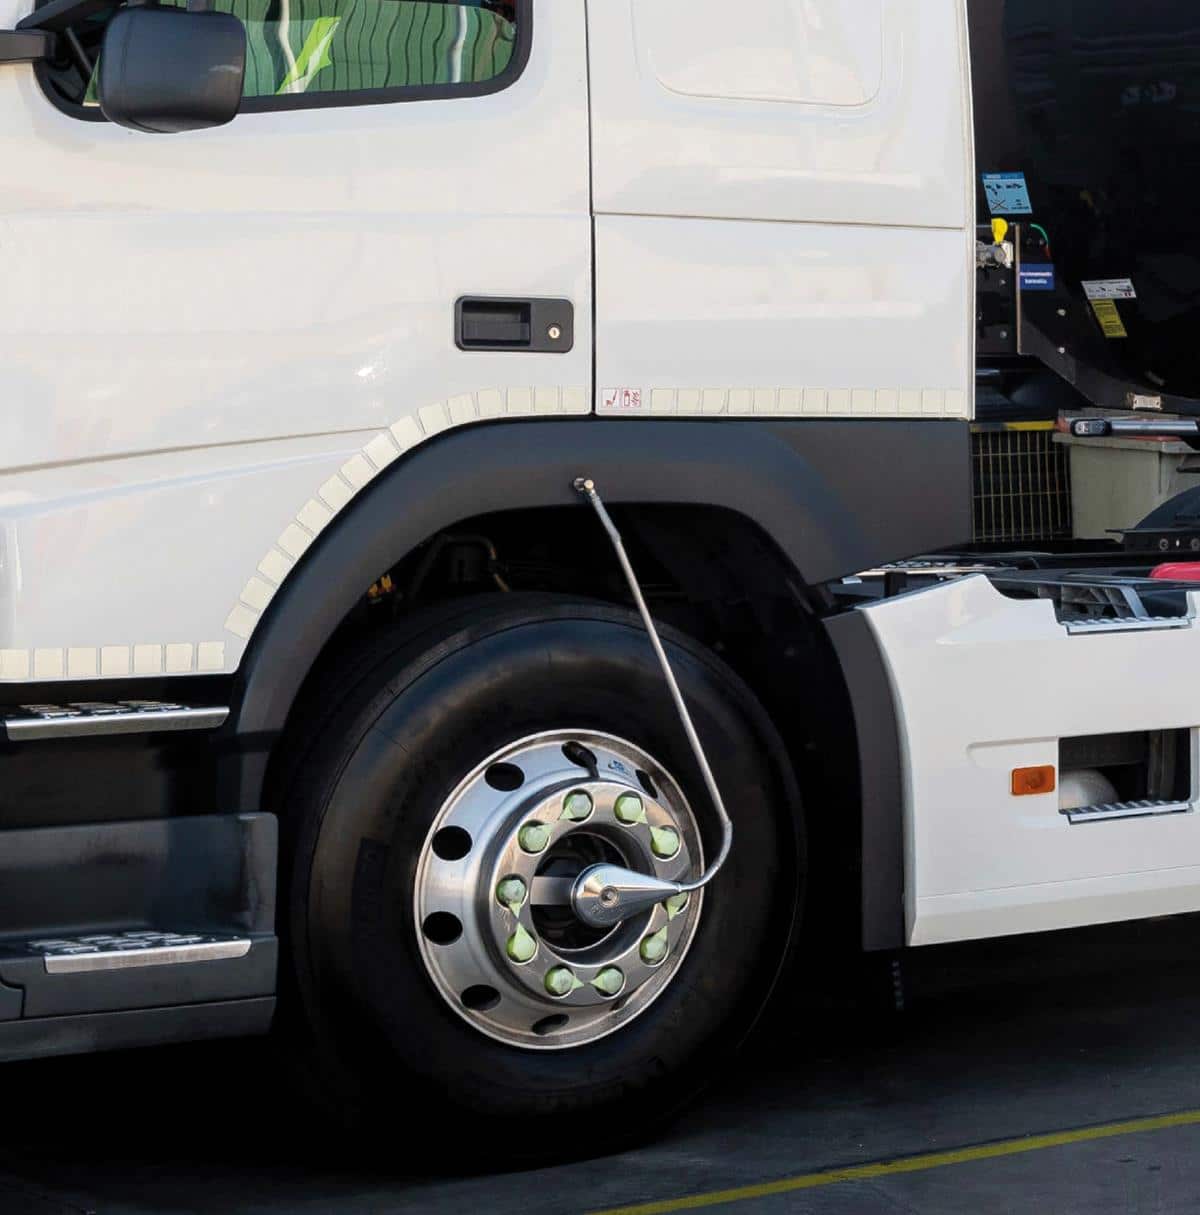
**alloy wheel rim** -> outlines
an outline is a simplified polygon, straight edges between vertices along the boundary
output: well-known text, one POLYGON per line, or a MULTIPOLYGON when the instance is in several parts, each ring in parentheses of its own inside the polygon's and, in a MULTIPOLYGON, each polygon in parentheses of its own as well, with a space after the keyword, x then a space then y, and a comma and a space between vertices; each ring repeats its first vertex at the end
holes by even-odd
POLYGON ((589 730, 560 730, 522 738, 495 753, 468 774, 445 801, 427 834, 418 864, 413 908, 420 955, 430 979, 450 1008, 478 1032, 509 1045, 532 1050, 560 1050, 585 1045, 619 1030, 644 1012, 674 980, 694 938, 702 912, 703 891, 673 899, 605 931, 586 927, 571 914, 568 900, 572 880, 591 863, 611 861, 669 881, 689 881, 703 871, 703 849, 696 820, 676 781, 650 754, 627 740, 589 730))

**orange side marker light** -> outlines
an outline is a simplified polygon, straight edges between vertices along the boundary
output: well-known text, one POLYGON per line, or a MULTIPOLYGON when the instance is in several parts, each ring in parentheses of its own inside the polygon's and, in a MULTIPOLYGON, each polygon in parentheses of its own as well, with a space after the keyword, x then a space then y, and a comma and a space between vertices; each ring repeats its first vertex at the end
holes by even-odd
POLYGON ((1012 795, 1017 796, 1029 796, 1053 793, 1057 788, 1056 770, 1053 764, 1015 769, 1012 773, 1012 795))

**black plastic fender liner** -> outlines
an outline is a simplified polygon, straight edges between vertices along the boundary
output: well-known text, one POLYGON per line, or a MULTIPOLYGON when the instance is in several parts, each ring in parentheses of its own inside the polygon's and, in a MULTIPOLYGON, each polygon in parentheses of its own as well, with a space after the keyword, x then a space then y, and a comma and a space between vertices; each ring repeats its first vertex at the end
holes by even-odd
POLYGON ((898 716, 884 658, 863 612, 856 610, 828 619, 824 625, 837 653, 853 706, 858 754, 861 827, 861 938, 864 951, 896 950, 906 945, 903 794, 904 773, 898 716))
POLYGON ((970 532, 969 432, 965 422, 937 420, 636 420, 588 418, 489 423, 447 433, 417 449, 380 475, 320 536, 271 602, 243 659, 227 733, 238 740, 222 774, 223 808, 258 808, 269 748, 283 727, 305 677, 328 639, 375 579, 427 539, 467 518, 499 511, 570 505, 579 511, 581 528, 594 525, 572 484, 577 476, 591 476, 612 504, 693 504, 725 508, 748 517, 770 536, 804 581, 813 584, 915 553, 965 542, 970 532))

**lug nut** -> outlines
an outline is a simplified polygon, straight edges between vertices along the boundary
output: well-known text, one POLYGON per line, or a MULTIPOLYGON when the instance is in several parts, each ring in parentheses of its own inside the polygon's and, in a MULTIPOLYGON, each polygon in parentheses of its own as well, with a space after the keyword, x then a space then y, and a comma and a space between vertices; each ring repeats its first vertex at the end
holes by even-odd
POLYGON ((602 994, 610 998, 618 995, 625 985, 625 977, 622 971, 615 967, 606 967, 592 981, 592 986, 602 994))
POLYGON ((546 973, 544 983, 546 990, 555 997, 560 998, 570 995, 574 991, 584 985, 568 967, 556 966, 546 973))
POLYGON ((625 793, 618 797, 614 806, 614 813, 619 822, 629 826, 646 822, 646 814, 641 798, 635 793, 625 793))
POLYGON ((521 878, 513 876, 503 879, 498 885, 496 891, 497 902, 506 907, 515 915, 526 901, 528 890, 526 884, 521 878))
POLYGON ((593 802, 591 797, 586 791, 577 790, 568 794, 564 800, 561 818, 568 821, 581 822, 587 819, 593 813, 593 802))
POLYGON ((664 905, 670 920, 674 920, 686 910, 690 900, 690 896, 687 892, 669 897, 666 901, 664 905))
POLYGON ((550 837, 550 831, 544 824, 535 821, 527 823, 521 827, 518 836, 518 843, 522 850, 530 854, 538 854, 545 850, 548 845, 550 837))
POLYGON ((669 827, 651 828, 651 849, 659 859, 669 859, 677 854, 680 848, 680 837, 677 831, 669 827))
POLYGON ((523 926, 518 925, 516 931, 509 937, 506 948, 507 953, 510 959, 519 964, 527 963, 536 955, 538 947, 535 939, 523 926))
POLYGON ((666 956, 669 948, 668 931, 665 927, 657 932, 644 938, 641 943, 639 950, 642 961, 650 965, 660 963, 666 956))

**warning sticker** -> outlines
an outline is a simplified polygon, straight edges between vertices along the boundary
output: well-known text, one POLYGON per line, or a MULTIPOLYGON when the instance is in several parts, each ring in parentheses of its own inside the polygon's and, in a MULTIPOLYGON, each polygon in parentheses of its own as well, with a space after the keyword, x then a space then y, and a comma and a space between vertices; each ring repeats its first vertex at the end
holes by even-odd
POLYGON ((1092 299, 1092 307, 1099 322, 1105 337, 1109 339, 1122 339, 1127 338, 1128 334, 1120 314, 1116 301, 1110 298, 1092 299))
POLYGON ((1136 300, 1137 294, 1131 279, 1117 279, 1086 281, 1082 283, 1087 298, 1092 301, 1103 300, 1136 300))
POLYGON ((994 215, 1028 215, 1034 213, 1027 183, 1024 174, 1020 172, 988 173, 981 175, 990 212, 994 215))
POLYGON ((642 405, 642 390, 637 388, 621 387, 623 388, 607 388, 602 390, 602 407, 606 409, 618 408, 625 409, 640 409, 642 405))

